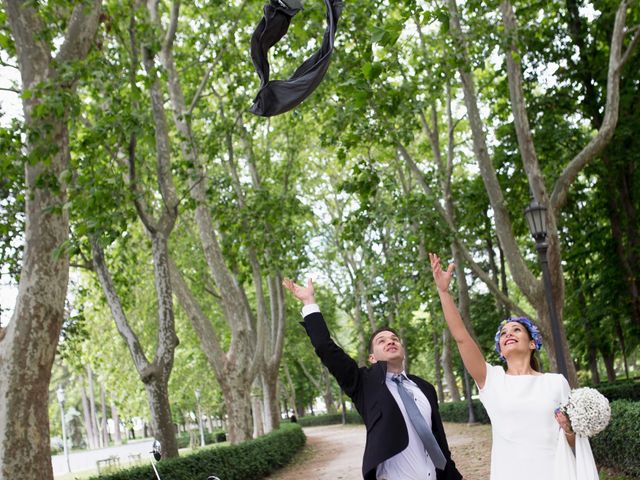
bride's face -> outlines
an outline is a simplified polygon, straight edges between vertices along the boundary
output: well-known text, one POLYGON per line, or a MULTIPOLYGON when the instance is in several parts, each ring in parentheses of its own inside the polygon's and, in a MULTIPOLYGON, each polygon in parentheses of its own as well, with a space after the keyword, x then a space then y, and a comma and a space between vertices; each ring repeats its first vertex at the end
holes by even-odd
POLYGON ((518 354, 531 353, 535 350, 535 342, 532 340, 526 327, 519 323, 520 322, 509 322, 502 327, 499 342, 501 354, 506 358, 516 353, 518 354))

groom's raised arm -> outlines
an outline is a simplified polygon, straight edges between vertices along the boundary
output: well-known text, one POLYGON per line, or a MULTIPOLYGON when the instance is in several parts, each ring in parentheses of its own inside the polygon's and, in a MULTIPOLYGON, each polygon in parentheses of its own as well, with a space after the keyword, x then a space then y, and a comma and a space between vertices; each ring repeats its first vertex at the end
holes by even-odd
POLYGON ((318 356, 322 362, 336 379, 345 393, 352 399, 357 389, 359 378, 359 369, 357 363, 332 340, 326 323, 315 300, 313 282, 309 279, 305 288, 286 278, 282 284, 299 300, 304 304, 302 311, 304 321, 300 323, 305 329, 318 356))

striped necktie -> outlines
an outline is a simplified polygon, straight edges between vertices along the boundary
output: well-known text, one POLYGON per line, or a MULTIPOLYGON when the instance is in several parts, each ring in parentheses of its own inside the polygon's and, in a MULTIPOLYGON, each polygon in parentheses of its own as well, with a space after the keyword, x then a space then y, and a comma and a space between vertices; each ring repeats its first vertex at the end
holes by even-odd
POLYGON ((431 430, 428 426, 424 418, 420 412, 412 395, 403 384, 404 377, 401 375, 396 375, 391 378, 398 386, 398 391, 405 407, 407 413, 416 431, 421 439, 427 453, 431 458, 438 469, 444 470, 446 463, 446 459, 435 438, 431 430))

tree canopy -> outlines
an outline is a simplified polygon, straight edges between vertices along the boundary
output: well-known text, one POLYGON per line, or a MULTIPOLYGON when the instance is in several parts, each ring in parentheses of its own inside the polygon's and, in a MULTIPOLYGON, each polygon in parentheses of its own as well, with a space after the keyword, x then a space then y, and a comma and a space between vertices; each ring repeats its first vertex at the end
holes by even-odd
MULTIPOLYGON (((248 113, 259 81, 248 54, 251 35, 262 15, 262 2, 99 1, 77 2, 4 0, 0 33, 3 67, 19 69, 22 81, 15 87, 24 106, 24 118, 4 119, 0 131, 0 267, 21 289, 13 318, 0 328, 0 394, 21 378, 3 367, 27 317, 22 306, 44 297, 40 317, 50 326, 43 354, 53 366, 36 387, 52 393, 60 384, 68 390, 67 401, 82 413, 88 442, 97 445, 107 417, 144 418, 169 447, 166 455, 178 455, 170 440, 174 423, 187 426, 197 416, 193 390, 201 389, 203 415, 226 420, 230 441, 238 442, 276 428, 284 413, 307 413, 319 396, 331 412, 339 407, 340 392, 311 351, 299 322, 299 305, 282 290, 282 278, 315 278, 320 305, 338 342, 362 364, 366 364, 369 333, 383 324, 396 328, 407 342, 408 368, 433 380, 443 401, 469 395, 461 365, 442 320, 427 257, 431 250, 457 264, 456 292, 464 318, 488 359, 494 361, 493 336, 500 319, 511 314, 527 315, 540 324, 545 340, 544 367, 556 368, 555 341, 564 345, 572 384, 635 376, 640 338, 640 268, 638 139, 640 10, 635 2, 612 0, 554 2, 466 1, 344 2, 331 65, 320 87, 296 109, 270 119, 248 113), (539 263, 522 213, 533 197, 548 208, 549 264, 562 337, 553 339, 539 263), (47 294, 26 290, 36 279, 47 294)), ((270 50, 271 76, 284 79, 319 47, 326 22, 323 2, 308 2, 292 22, 286 37, 270 50)), ((0 473, 12 472, 5 453, 11 406, 0 410, 0 473)), ((42 463, 38 478, 51 477, 42 463)))

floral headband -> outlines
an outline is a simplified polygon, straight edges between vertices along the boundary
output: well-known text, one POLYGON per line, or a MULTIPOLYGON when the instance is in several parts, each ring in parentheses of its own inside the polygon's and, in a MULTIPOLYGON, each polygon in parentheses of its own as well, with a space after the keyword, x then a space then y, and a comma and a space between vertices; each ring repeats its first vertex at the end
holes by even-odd
POLYGON ((540 350, 542 346, 542 337, 538 328, 531 320, 525 317, 512 317, 504 320, 500 323, 495 336, 495 351, 500 355, 500 359, 504 361, 506 359, 501 355, 499 340, 500 342, 501 330, 506 324, 512 322, 517 322, 526 327, 531 337, 535 344, 536 351, 540 350))

